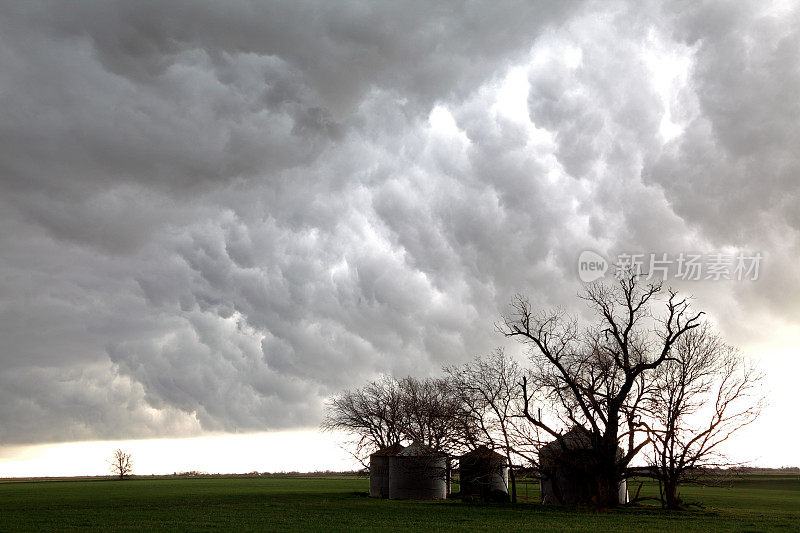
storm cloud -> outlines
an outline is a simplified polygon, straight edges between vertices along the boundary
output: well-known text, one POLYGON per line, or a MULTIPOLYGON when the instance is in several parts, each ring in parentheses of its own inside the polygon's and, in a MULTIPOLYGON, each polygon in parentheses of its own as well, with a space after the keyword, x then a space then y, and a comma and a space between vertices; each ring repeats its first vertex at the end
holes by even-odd
POLYGON ((424 374, 502 343, 492 325, 515 292, 526 293, 540 305, 574 306, 579 252, 757 250, 765 255, 762 277, 754 283, 694 283, 687 286, 734 342, 752 334, 740 321, 800 324, 798 258, 800 79, 800 11, 792 4, 691 2, 680 6, 616 2, 403 3, 389 2, 128 2, 14 3, 0 13, 0 443, 18 443, 236 432, 316 426, 324 397, 381 373, 424 374))

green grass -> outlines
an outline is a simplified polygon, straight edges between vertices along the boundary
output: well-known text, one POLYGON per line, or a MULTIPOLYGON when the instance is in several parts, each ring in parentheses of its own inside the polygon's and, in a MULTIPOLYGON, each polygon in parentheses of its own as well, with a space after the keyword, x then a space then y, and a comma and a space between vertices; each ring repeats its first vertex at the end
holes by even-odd
MULTIPOLYGON (((463 504, 456 500, 434 502, 373 500, 364 496, 369 484, 364 478, 330 477, 272 478, 143 478, 124 481, 104 480, 87 480, 0 482, 0 531, 86 529, 189 530, 206 529, 266 530, 348 530, 395 531, 399 529, 457 531, 543 530, 550 531, 671 531, 682 532, 718 530, 729 531, 800 531, 800 479, 795 475, 752 475, 723 487, 690 487, 683 491, 684 500, 701 502, 705 507, 681 512, 668 512, 650 506, 601 511, 525 503, 514 506, 499 504, 463 504)), ((534 502, 538 496, 538 486, 522 484, 518 494, 534 502)), ((641 492, 654 495, 658 488, 647 484, 641 492)), ((632 492, 639 485, 630 484, 632 492)))

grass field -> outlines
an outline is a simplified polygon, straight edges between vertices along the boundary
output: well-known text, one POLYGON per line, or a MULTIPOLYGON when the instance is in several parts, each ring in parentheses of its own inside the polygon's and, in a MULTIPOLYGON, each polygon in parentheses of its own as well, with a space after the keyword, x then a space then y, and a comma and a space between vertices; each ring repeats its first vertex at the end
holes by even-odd
MULTIPOLYGON (((86 529, 99 530, 208 529, 265 530, 356 530, 385 531, 410 530, 469 531, 503 530, 590 531, 800 531, 800 478, 795 475, 750 475, 723 488, 690 487, 683 491, 684 499, 701 503, 706 507, 684 512, 667 512, 651 507, 637 507, 606 511, 540 505, 535 503, 539 488, 533 483, 520 487, 519 494, 531 501, 513 506, 506 504, 463 504, 457 500, 432 502, 375 500, 366 497, 368 480, 354 477, 162 478, 136 478, 122 482, 113 480, 17 481, 0 482, 0 531, 86 529)), ((643 491, 653 495, 657 487, 646 485, 643 491)))

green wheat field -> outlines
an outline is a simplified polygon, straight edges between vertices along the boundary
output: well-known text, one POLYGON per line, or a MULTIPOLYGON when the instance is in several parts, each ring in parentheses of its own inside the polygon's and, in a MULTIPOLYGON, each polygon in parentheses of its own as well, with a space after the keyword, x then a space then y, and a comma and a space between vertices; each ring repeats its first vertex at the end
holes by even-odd
MULTIPOLYGON (((0 531, 89 529, 94 530, 208 530, 326 531, 343 530, 386 531, 409 530, 456 531, 573 531, 580 530, 603 531, 800 531, 800 476, 795 473, 750 474, 715 487, 686 487, 682 492, 684 500, 700 503, 687 511, 667 512, 649 504, 609 510, 538 505, 538 484, 522 482, 518 490, 523 502, 518 504, 465 504, 454 498, 446 501, 386 501, 367 498, 368 479, 354 476, 237 477, 136 477, 123 481, 107 479, 21 480, 0 480, 0 531)), ((655 485, 645 484, 640 494, 655 496, 658 490, 655 485)), ((640 484, 632 482, 629 487, 633 493, 640 484)))

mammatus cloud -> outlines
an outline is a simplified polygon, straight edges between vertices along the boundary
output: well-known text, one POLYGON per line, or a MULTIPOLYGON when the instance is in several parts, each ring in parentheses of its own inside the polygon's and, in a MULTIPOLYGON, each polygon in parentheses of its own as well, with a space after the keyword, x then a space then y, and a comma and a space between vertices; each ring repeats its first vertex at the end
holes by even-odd
POLYGON ((678 13, 654 3, 646 9, 625 3, 511 4, 500 10, 482 6, 370 3, 326 4, 77 3, 66 6, 28 2, 0 13, 0 203, 0 339, 0 440, 14 442, 180 435, 209 431, 245 431, 316 425, 323 397, 382 372, 419 374, 488 350, 500 342, 492 325, 514 292, 525 292, 542 305, 572 305, 578 285, 575 263, 582 249, 652 251, 726 247, 763 250, 768 266, 757 288, 703 283, 692 286, 726 328, 724 309, 757 309, 765 321, 777 304, 787 322, 800 318, 787 296, 798 284, 791 261, 797 254, 797 107, 790 95, 800 89, 796 56, 798 11, 754 3, 731 10, 697 3, 678 13))

